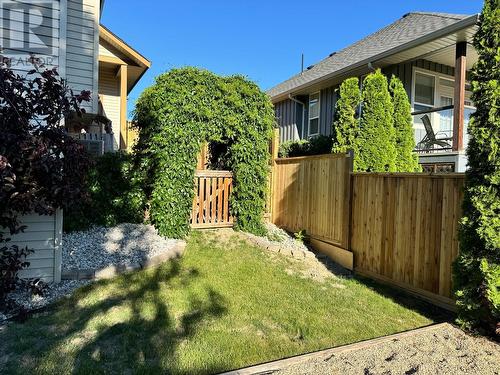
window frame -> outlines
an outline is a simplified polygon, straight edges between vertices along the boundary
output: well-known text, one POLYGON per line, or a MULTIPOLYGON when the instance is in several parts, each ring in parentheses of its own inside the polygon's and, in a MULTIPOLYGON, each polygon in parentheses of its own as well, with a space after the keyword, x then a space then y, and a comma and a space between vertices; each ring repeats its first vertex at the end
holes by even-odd
POLYGON ((433 74, 434 72, 424 70, 416 68, 413 69, 412 86, 412 101, 411 99, 412 112, 415 111, 415 105, 422 106, 429 108, 436 108, 436 99, 438 96, 438 79, 440 78, 437 73, 433 74), (416 80, 417 74, 423 75, 425 76, 432 77, 434 84, 433 103, 429 104, 418 102, 416 100, 416 80))
POLYGON ((321 101, 321 91, 317 91, 312 93, 308 95, 308 138, 315 136, 320 134, 320 121, 321 101), (315 117, 311 117, 310 105, 311 103, 311 96, 317 95, 318 97, 317 101, 318 113, 319 114, 315 117), (318 121, 318 128, 316 133, 311 133, 311 120, 315 120, 317 119, 318 121))

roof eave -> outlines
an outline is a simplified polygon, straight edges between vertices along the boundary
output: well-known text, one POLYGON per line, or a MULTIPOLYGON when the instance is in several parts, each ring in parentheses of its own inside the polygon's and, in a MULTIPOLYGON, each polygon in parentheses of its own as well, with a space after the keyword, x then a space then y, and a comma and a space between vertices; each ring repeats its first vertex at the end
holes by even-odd
POLYGON ((100 35, 104 40, 113 44, 121 50, 125 54, 138 64, 138 65, 147 69, 151 67, 151 62, 145 57, 104 26, 104 25, 100 24, 100 35))
POLYGON ((313 85, 317 84, 322 81, 331 79, 343 75, 352 70, 358 69, 370 63, 400 52, 416 47, 420 45, 456 32, 460 30, 477 24, 479 18, 479 14, 475 14, 450 25, 421 37, 388 50, 336 71, 325 75, 281 93, 271 97, 273 103, 287 99, 289 95, 313 85))

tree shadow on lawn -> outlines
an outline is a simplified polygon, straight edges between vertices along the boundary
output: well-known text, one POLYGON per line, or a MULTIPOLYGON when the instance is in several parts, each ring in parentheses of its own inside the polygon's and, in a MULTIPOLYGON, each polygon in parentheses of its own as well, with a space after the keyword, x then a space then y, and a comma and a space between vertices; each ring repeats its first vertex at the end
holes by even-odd
MULTIPOLYGON (((123 275, 118 279, 102 281, 93 286, 86 287, 58 306, 50 309, 44 316, 32 318, 22 325, 15 339, 22 338, 30 341, 28 359, 22 350, 14 361, 18 364, 11 363, 12 370, 25 373, 31 371, 39 372, 41 364, 44 372, 53 372, 50 370, 59 355, 66 366, 63 371, 70 371, 75 374, 86 373, 177 373, 183 374, 216 373, 225 369, 222 362, 218 363, 212 357, 211 362, 202 368, 178 369, 178 346, 195 335, 198 326, 206 320, 222 316, 226 311, 226 302, 222 296, 211 288, 205 288, 206 299, 191 295, 187 297, 187 308, 185 313, 176 319, 170 308, 169 303, 162 294, 172 281, 184 286, 188 285, 199 275, 196 269, 182 269, 178 261, 172 261, 170 267, 162 266, 152 270, 152 274, 144 275, 133 273, 123 275), (117 284, 120 289, 110 298, 106 298, 88 306, 80 306, 79 302, 85 299, 91 293, 93 287, 105 287, 110 283, 117 284), (62 347, 68 348, 68 353, 60 352, 62 347), (48 319, 44 324, 36 321, 48 319), (115 317, 110 321, 110 315, 115 317)), ((57 362, 52 370, 59 369, 57 362)))
POLYGON ((386 285, 368 278, 357 275, 355 275, 354 279, 366 286, 370 289, 381 295, 406 308, 414 311, 437 323, 446 322, 450 322, 454 320, 455 316, 453 312, 446 310, 400 289, 386 285))

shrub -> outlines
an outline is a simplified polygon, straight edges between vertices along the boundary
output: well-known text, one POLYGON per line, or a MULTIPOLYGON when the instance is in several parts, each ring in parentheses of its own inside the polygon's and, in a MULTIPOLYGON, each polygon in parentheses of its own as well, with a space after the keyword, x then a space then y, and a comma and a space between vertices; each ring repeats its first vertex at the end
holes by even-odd
POLYGON ((415 143, 413 125, 413 121, 411 113, 411 105, 407 94, 401 81, 397 77, 392 76, 389 86, 394 109, 394 114, 395 146, 396 150, 395 169, 396 172, 418 172, 422 170, 418 162, 418 155, 413 151, 415 148, 415 143))
POLYGON ((362 98, 363 100, 359 133, 357 137, 357 145, 356 149, 358 152, 354 159, 354 171, 381 172, 391 172, 395 171, 395 160, 396 156, 395 143, 394 124, 393 115, 394 111, 393 106, 389 92, 387 78, 382 74, 380 70, 366 76, 363 82, 362 98))
POLYGON ((323 135, 317 135, 307 140, 289 141, 284 142, 279 146, 278 156, 282 158, 290 157, 307 156, 314 155, 327 154, 331 152, 333 142, 332 137, 323 135))
POLYGON ((274 114, 270 100, 255 84, 240 76, 221 77, 207 71, 194 68, 173 69, 157 77, 154 85, 144 91, 137 102, 135 119, 140 132, 135 149, 146 175, 145 181, 150 202, 150 218, 160 234, 181 239, 189 233, 189 220, 194 192, 193 180, 199 150, 204 141, 226 144, 229 150, 223 161, 233 172, 233 189, 230 200, 231 213, 237 218, 236 228, 259 234, 265 234, 262 218, 266 200, 269 165, 269 147, 274 121, 274 114))
POLYGON ((469 169, 466 173, 463 207, 463 216, 459 230, 460 246, 459 256, 454 265, 454 285, 457 301, 459 323, 466 328, 477 329, 492 334, 500 335, 500 104, 500 8, 497 0, 486 0, 482 12, 478 31, 474 38, 474 45, 480 57, 472 72, 473 100, 477 108, 471 119, 468 128, 470 136, 467 151, 469 169))
MULTIPOLYGON (((9 231, 11 235, 21 232, 27 227, 19 225, 18 216, 35 212, 42 215, 54 214, 57 208, 69 208, 74 202, 85 198, 84 183, 88 160, 82 146, 66 134, 60 121, 74 111, 78 116, 82 112, 79 107, 80 102, 89 100, 91 94, 85 91, 75 96, 55 70, 44 70, 33 57, 32 62, 35 68, 24 76, 20 76, 4 65, 0 65, 0 177, 2 181, 0 185, 0 227, 9 231)), ((39 285, 35 280, 21 280, 18 276, 19 271, 29 266, 26 257, 31 250, 26 248, 22 249, 8 244, 8 239, 0 230, 0 308, 8 305, 8 296, 16 287, 39 285)))
POLYGON ((334 153, 345 153, 350 149, 354 151, 354 155, 358 154, 357 145, 357 138, 359 134, 359 118, 355 115, 361 100, 361 95, 358 78, 354 77, 345 80, 340 86, 339 91, 339 98, 336 103, 334 120, 332 132, 334 136, 332 151, 334 153))
POLYGON ((105 153, 96 159, 89 171, 87 179, 87 189, 89 193, 89 199, 65 212, 64 219, 64 226, 66 231, 89 229, 92 225, 113 226, 122 223, 140 223, 144 221, 144 215, 146 208, 145 194, 142 188, 143 177, 139 169, 135 168, 133 155, 123 152, 105 153))

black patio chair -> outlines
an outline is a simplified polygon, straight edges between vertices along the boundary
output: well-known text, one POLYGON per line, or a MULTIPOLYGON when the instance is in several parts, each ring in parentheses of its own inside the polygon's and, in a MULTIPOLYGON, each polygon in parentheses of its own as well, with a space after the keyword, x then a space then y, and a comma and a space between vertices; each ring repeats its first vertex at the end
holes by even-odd
POLYGON ((419 150, 431 150, 436 148, 433 146, 439 146, 440 148, 447 149, 452 147, 450 143, 446 141, 450 141, 454 138, 449 136, 443 137, 439 137, 440 133, 446 135, 446 133, 442 132, 433 133, 434 131, 429 117, 427 114, 423 116, 422 115, 421 119, 424 125, 426 131, 426 135, 424 137, 415 147, 419 150))

